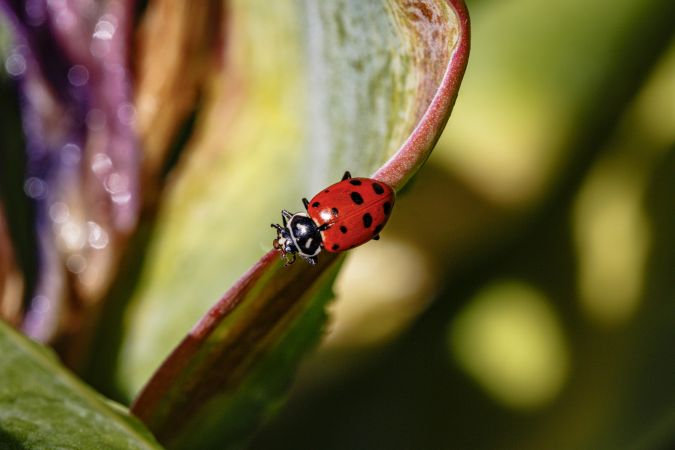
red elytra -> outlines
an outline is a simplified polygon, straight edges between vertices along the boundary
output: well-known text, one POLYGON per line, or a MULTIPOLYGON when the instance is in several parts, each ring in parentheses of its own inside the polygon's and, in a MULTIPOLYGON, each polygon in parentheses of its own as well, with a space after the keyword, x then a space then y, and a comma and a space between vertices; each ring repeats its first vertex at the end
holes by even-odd
POLYGON ((314 196, 307 204, 307 213, 320 229, 324 249, 331 252, 341 252, 361 245, 372 239, 379 239, 379 233, 387 222, 395 202, 395 192, 390 186, 380 181, 368 178, 346 178, 341 181, 330 186, 314 196))

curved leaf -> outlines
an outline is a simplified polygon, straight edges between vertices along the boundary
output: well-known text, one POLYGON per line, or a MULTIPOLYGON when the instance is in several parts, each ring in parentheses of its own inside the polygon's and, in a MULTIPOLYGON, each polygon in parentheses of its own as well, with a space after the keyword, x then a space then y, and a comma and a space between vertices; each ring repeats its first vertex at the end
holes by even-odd
POLYGON ((0 448, 96 448, 119 449, 157 449, 161 448, 139 421, 127 414, 126 409, 108 402, 76 379, 61 366, 51 352, 17 333, 0 319, 0 409, 0 448))
POLYGON ((273 406, 276 398, 287 386, 298 359, 320 336, 325 318, 324 305, 333 297, 330 287, 337 273, 335 258, 325 258, 309 273, 299 264, 286 268, 279 264, 277 251, 270 251, 236 283, 193 329, 161 367, 131 408, 157 435, 159 439, 175 448, 222 448, 227 442, 230 446, 243 438, 260 419, 261 412, 273 406))
MULTIPOLYGON (((229 282, 259 255, 252 242, 271 242, 273 235, 267 225, 275 220, 279 210, 297 203, 299 198, 338 178, 346 168, 361 176, 383 167, 373 175, 399 189, 426 160, 446 121, 455 98, 468 56, 468 17, 461 1, 320 2, 233 2, 228 13, 227 59, 222 70, 213 74, 211 97, 197 124, 198 132, 187 148, 190 159, 179 164, 176 184, 158 221, 157 239, 126 317, 128 328, 123 337, 117 383, 128 393, 135 391, 207 304, 229 282)), ((301 262, 283 269, 275 251, 268 252, 204 317, 155 374, 135 402, 133 410, 165 444, 179 447, 199 444, 235 442, 258 421, 261 414, 273 408, 300 356, 318 340, 324 320, 323 305, 331 297, 330 288, 340 258, 322 253, 319 266, 310 269, 301 262)))

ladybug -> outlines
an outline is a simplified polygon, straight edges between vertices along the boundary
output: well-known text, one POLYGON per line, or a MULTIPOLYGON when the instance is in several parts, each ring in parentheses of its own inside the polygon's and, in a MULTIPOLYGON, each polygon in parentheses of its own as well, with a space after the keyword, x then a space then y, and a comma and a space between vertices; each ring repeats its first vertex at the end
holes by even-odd
POLYGON ((318 262, 317 256, 322 249, 335 253, 347 250, 361 245, 372 239, 379 240, 379 234, 389 217, 395 201, 395 192, 389 185, 377 180, 366 178, 352 178, 350 173, 346 171, 341 181, 330 186, 317 194, 310 200, 302 199, 306 212, 291 213, 285 210, 281 212, 283 225, 271 224, 277 231, 277 236, 273 243, 274 248, 280 251, 286 265, 293 264, 297 254, 313 266, 318 262))

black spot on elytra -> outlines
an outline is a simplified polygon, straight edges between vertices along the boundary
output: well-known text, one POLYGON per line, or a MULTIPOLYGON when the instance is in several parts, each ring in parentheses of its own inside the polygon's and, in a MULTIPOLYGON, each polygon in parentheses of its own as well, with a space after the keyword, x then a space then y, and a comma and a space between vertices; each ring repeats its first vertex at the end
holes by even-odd
POLYGON ((373 234, 375 236, 379 234, 383 227, 382 224, 375 226, 375 228, 373 234))
POLYGON ((355 204, 360 205, 364 202, 363 197, 357 192, 351 192, 350 196, 352 200, 355 204))
POLYGON ((341 233, 346 234, 348 230, 346 226, 342 225, 339 229, 340 229, 341 233))
POLYGON ((365 228, 369 228, 372 224, 373 219, 370 213, 365 213, 363 216, 363 223, 365 228))
POLYGON ((320 203, 318 202, 313 202, 311 206, 315 208, 318 207, 319 207, 320 203))
POLYGON ((387 215, 389 214, 391 209, 391 205, 390 202, 385 202, 383 205, 383 210, 385 215, 387 215))
POLYGON ((331 246, 332 250, 337 250, 339 249, 339 245, 337 244, 333 244, 332 248, 331 246))
POLYGON ((363 183, 359 180, 355 179, 350 179, 349 183, 356 186, 359 186, 363 183))
POLYGON ((376 194, 380 195, 384 193, 384 189, 380 184, 376 183, 372 183, 372 187, 374 191, 376 194))
POLYGON ((333 207, 332 209, 331 207, 331 211, 333 215, 333 216, 337 216, 339 213, 338 209, 333 207))
POLYGON ((329 192, 329 189, 326 189, 322 192, 327 193, 329 192))

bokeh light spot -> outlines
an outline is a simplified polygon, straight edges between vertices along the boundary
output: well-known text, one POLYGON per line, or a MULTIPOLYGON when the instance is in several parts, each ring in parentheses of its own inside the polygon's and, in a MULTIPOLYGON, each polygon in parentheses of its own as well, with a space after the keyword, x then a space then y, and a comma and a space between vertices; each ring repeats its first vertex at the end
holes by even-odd
POLYGON ((80 223, 71 218, 71 219, 62 224, 59 230, 58 236, 65 250, 70 252, 82 250, 86 242, 86 237, 80 224, 80 223))
POLYGON ((87 68, 82 65, 74 65, 69 69, 68 74, 68 79, 71 84, 78 87, 86 85, 89 79, 89 72, 87 68))
POLYGON ((43 180, 39 178, 35 177, 29 177, 24 184, 24 190, 26 194, 31 198, 36 199, 42 199, 46 198, 48 192, 48 188, 47 183, 43 180))
POLYGON ((82 273, 86 269, 87 265, 87 261, 85 257, 80 254, 73 254, 68 257, 66 261, 66 266, 70 272, 77 274, 82 273))
POLYGON ((43 24, 46 19, 46 13, 45 9, 44 2, 40 0, 26 0, 24 8, 26 12, 28 23, 33 26, 38 26, 43 24))
POLYGON ((61 153, 61 161, 64 165, 69 166, 76 166, 80 162, 81 158, 81 150, 79 146, 73 143, 68 143, 63 146, 61 153))
POLYGON ((113 38, 116 28, 114 24, 109 20, 103 18, 97 22, 93 36, 94 39, 105 40, 110 40, 113 38))
POLYGON ((100 176, 104 175, 109 172, 112 168, 112 162, 109 156, 104 153, 97 153, 92 159, 91 168, 94 173, 100 176))
POLYGON ((104 248, 108 245, 109 241, 109 237, 107 232, 99 225, 96 222, 90 221, 87 222, 88 230, 88 240, 89 244, 92 248, 100 250, 104 248))
POLYGON ((569 353, 560 324, 545 296, 527 284, 515 281, 502 281, 487 287, 477 294, 451 325, 449 329, 449 343, 452 354, 462 368, 470 375, 496 400, 511 408, 527 410, 540 408, 551 402, 561 390, 568 375, 569 367, 569 353))
POLYGON ((623 324, 632 317, 639 305, 649 244, 649 225, 641 204, 643 187, 635 170, 630 164, 617 164, 605 161, 593 171, 589 180, 582 188, 574 210, 574 228, 576 248, 579 258, 579 288, 582 309, 591 320, 604 326, 615 326, 623 324))
POLYGON ((60 224, 65 222, 70 218, 70 213, 68 205, 62 202, 56 202, 51 205, 49 209, 49 213, 50 217, 54 223, 60 224))
POLYGON ((134 125, 136 118, 136 110, 134 106, 130 103, 124 103, 118 107, 117 112, 117 117, 120 122, 125 125, 130 125, 128 126, 134 125))
POLYGON ((26 61, 23 55, 19 53, 14 52, 7 57, 5 61, 5 69, 8 74, 12 77, 19 77, 25 73, 26 69, 26 61))
POLYGON ((426 304, 432 280, 429 263, 416 247, 388 236, 387 239, 366 245, 352 251, 336 282, 335 289, 337 300, 331 306, 333 318, 324 347, 337 347, 374 345, 394 336, 415 317, 426 304))

